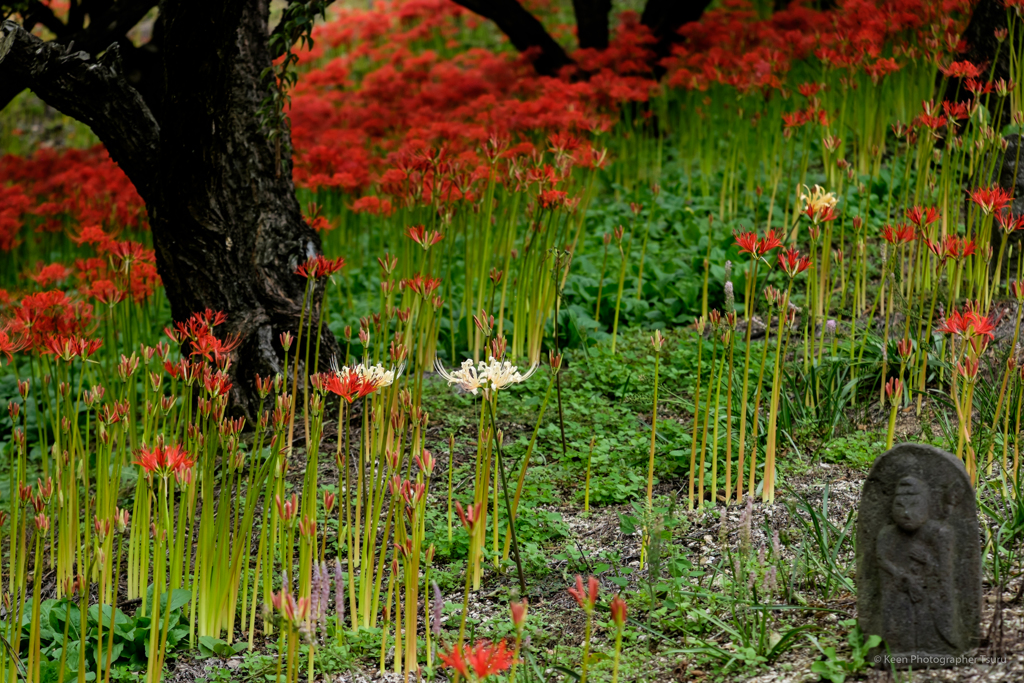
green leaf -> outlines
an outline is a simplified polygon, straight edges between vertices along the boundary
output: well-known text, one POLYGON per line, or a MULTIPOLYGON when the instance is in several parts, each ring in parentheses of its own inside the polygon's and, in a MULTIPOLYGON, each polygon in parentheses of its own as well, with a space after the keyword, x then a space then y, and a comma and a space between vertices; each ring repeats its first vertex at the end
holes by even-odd
POLYGON ((96 660, 97 665, 97 669, 105 670, 106 664, 108 657, 112 664, 116 662, 120 656, 124 648, 124 644, 119 642, 115 643, 108 653, 106 646, 106 639, 105 637, 103 651, 99 653, 94 646, 93 651, 94 659, 98 654, 103 660, 96 660))

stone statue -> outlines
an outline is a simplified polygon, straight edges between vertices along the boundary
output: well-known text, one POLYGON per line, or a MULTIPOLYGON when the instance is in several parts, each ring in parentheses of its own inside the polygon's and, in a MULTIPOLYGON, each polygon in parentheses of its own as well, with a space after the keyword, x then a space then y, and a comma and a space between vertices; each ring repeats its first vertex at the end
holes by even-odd
POLYGON ((974 493, 963 464, 954 456, 933 447, 914 444, 902 444, 878 457, 864 485, 857 526, 858 620, 863 633, 882 636, 884 645, 871 655, 878 664, 917 669, 953 665, 957 657, 978 645, 981 601, 981 548, 974 493))

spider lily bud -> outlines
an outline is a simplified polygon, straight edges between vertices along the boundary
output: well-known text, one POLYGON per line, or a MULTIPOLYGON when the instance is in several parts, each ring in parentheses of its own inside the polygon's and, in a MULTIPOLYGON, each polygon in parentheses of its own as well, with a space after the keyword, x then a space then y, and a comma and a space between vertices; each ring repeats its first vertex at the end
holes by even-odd
POLYGON ((435 460, 430 451, 425 448, 420 455, 416 455, 414 459, 417 465, 423 473, 425 477, 430 477, 434 468, 435 460))
POLYGON ((887 382, 885 388, 886 395, 890 400, 892 406, 897 406, 902 395, 903 389, 903 383, 897 378, 890 378, 887 382))
POLYGON ((563 354, 559 353, 557 354, 553 351, 549 351, 549 366, 551 367, 552 371, 557 372, 560 368, 563 358, 563 354))
POLYGON ((485 311, 481 310, 479 316, 475 315, 472 317, 477 328, 486 336, 490 336, 491 333, 494 327, 494 319, 493 315, 488 317, 485 311))
POLYGON ((597 580, 594 576, 589 576, 587 590, 584 590, 583 580, 580 575, 576 575, 576 587, 567 589, 569 593, 586 612, 591 612, 595 607, 597 600, 599 588, 599 584, 597 580))
POLYGON ((903 362, 908 362, 913 352, 913 344, 909 338, 904 338, 897 343, 898 354, 903 362))
POLYGON ((613 598, 609 606, 613 622, 620 628, 625 624, 627 616, 627 607, 626 602, 622 599, 620 595, 616 594, 613 598))
POLYGON ((290 331, 285 331, 280 334, 279 339, 282 347, 285 352, 288 352, 294 340, 294 338, 290 331))
POLYGON ((471 504, 464 509, 463 508, 460 502, 456 501, 456 511, 462 523, 466 529, 472 532, 480 518, 479 510, 475 506, 471 504))
POLYGON ((517 631, 521 631, 525 625, 528 608, 528 600, 524 598, 521 602, 511 602, 510 606, 513 624, 517 631))

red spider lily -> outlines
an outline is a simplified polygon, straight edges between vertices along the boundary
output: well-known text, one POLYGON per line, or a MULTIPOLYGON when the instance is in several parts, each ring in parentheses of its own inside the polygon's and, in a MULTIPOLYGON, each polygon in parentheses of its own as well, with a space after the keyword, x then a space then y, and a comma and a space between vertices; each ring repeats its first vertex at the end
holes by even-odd
POLYGON ((948 78, 977 78, 982 75, 983 71, 981 67, 974 64, 968 61, 955 62, 955 61, 945 68, 940 67, 940 71, 948 78))
POLYGON ((804 272, 810 266, 809 257, 800 255, 794 247, 790 248, 778 254, 777 256, 779 264, 791 280, 798 274, 804 272))
POLYGON ((13 361, 13 353, 24 350, 27 346, 27 340, 24 335, 11 330, 11 324, 0 327, 0 355, 5 355, 9 363, 13 361))
POLYGON ((238 335, 229 336, 226 340, 221 340, 213 335, 208 333, 197 337, 190 342, 190 356, 201 356, 211 362, 219 363, 230 355, 239 345, 241 340, 238 335))
POLYGON ((949 259, 960 260, 975 253, 975 246, 972 240, 951 235, 946 238, 944 242, 937 242, 928 241, 928 248, 941 259, 949 259))
POLYGON ((915 206, 906 210, 905 214, 908 221, 918 228, 921 229, 933 223, 939 219, 939 214, 935 207, 929 207, 926 209, 920 206, 915 206))
POLYGON ((827 223, 840 217, 836 211, 836 207, 832 206, 825 206, 817 208, 810 206, 804 210, 804 215, 811 219, 815 224, 820 223, 827 223))
POLYGON ((124 241, 122 242, 117 242, 109 248, 109 253, 112 260, 120 263, 115 263, 115 269, 127 273, 134 264, 138 262, 153 262, 153 251, 145 248, 142 244, 131 241, 124 241))
POLYGON ((954 121, 969 119, 971 112, 967 104, 963 102, 952 103, 948 101, 942 102, 943 110, 947 117, 954 121))
POLYGON ((1001 211, 1011 200, 1010 194, 998 186, 987 188, 980 188, 971 193, 971 200, 979 206, 985 215, 1001 211))
POLYGON ((538 197, 541 207, 547 209, 555 209, 567 206, 570 199, 567 192, 553 189, 540 191, 538 197))
POLYGON ((1015 216, 1008 211, 1001 211, 996 214, 996 220, 1000 228, 1003 232, 1008 234, 1017 231, 1024 230, 1024 214, 1015 216))
POLYGON ((886 225, 883 229, 883 239, 893 245, 898 246, 913 242, 915 235, 915 231, 912 225, 906 224, 900 224, 896 226, 886 225))
POLYGON ((389 217, 393 214, 395 210, 390 200, 381 198, 376 196, 365 196, 353 202, 350 208, 353 213, 366 213, 371 215, 375 215, 389 217))
POLYGON ((782 242, 776 235, 772 228, 763 238, 758 239, 756 233, 752 232, 734 234, 735 242, 740 248, 740 253, 748 253, 755 259, 763 257, 769 251, 781 246, 782 242))
POLYGON ((624 599, 617 593, 613 598, 610 604, 610 609, 612 620, 620 628, 625 624, 627 616, 627 605, 624 599))
POLYGON ((975 338, 982 338, 987 337, 990 341, 994 339, 994 331, 995 327, 991 320, 975 311, 969 310, 958 312, 954 310, 942 323, 937 331, 946 334, 953 334, 969 340, 975 338))
POLYGON ((514 654, 506 649, 506 644, 503 639, 496 645, 484 640, 472 647, 456 644, 448 653, 440 652, 439 656, 446 666, 455 670, 467 679, 471 677, 470 670, 474 673, 477 680, 484 680, 509 668, 513 664, 514 654))
POLYGON ((405 279, 400 282, 400 287, 412 289, 412 291, 425 297, 431 297, 441 283, 441 279, 429 277, 424 278, 421 274, 417 273, 413 278, 405 279))
POLYGON ((372 381, 365 380, 357 372, 350 370, 343 370, 336 373, 331 373, 323 383, 323 389, 339 396, 348 403, 352 403, 354 400, 362 398, 374 392, 377 388, 372 381))
POLYGON ((138 454, 138 459, 132 463, 142 467, 148 477, 158 476, 166 480, 171 476, 190 468, 194 465, 194 461, 184 449, 179 445, 166 446, 158 445, 152 448, 141 448, 138 454))
POLYGON ((978 95, 987 94, 992 92, 995 84, 991 82, 982 82, 972 78, 968 78, 965 83, 965 88, 977 97, 978 95))
POLYGON ((202 365, 203 376, 202 377, 202 385, 206 392, 211 396, 219 396, 226 395, 232 386, 228 375, 222 371, 213 371, 209 365, 202 365))
POLYGON ((1009 286, 1011 292, 1016 300, 1020 303, 1024 303, 1024 285, 1019 281, 1011 281, 1009 286))
POLYGON ((43 266, 41 261, 36 266, 36 273, 27 276, 33 281, 41 287, 48 287, 66 279, 72 272, 70 268, 60 263, 53 263, 43 266))
POLYGON ((469 668, 464 655, 464 646, 456 644, 447 652, 439 651, 438 656, 446 666, 455 670, 463 677, 469 680, 470 678, 469 668))
POLYGON ((332 275, 344 267, 345 261, 343 257, 339 257, 334 259, 328 259, 322 255, 318 255, 309 259, 297 267, 295 274, 308 279, 316 279, 328 277, 332 275))
POLYGON ((10 329, 25 333, 29 340, 29 347, 42 350, 47 337, 54 334, 72 335, 85 333, 90 327, 93 318, 91 305, 70 300, 65 292, 58 290, 52 290, 24 295, 19 305, 13 307, 13 318, 10 329))
POLYGON ((194 313, 183 323, 179 322, 175 323, 176 335, 172 336, 169 330, 164 331, 176 341, 181 342, 186 339, 194 341, 198 338, 212 333, 212 328, 223 324, 227 319, 226 314, 220 311, 214 311, 209 308, 201 312, 194 313))
POLYGON ((110 306, 122 302, 126 297, 128 293, 118 288, 111 280, 96 280, 87 287, 80 290, 84 295, 93 297, 100 303, 110 306))
POLYGON ((569 588, 568 592, 584 610, 591 611, 596 604, 599 590, 599 584, 596 578, 592 576, 589 576, 587 590, 584 590, 583 580, 580 575, 576 575, 576 584, 575 588, 569 588))
POLYGON ((108 251, 116 244, 116 240, 110 235, 104 232, 100 226, 87 226, 82 228, 78 234, 69 236, 76 245, 93 245, 99 253, 104 253, 108 251))
POLYGON ((405 234, 424 249, 428 249, 439 242, 444 238, 443 234, 436 230, 432 231, 427 231, 423 225, 409 227, 406 229, 405 234))
POLYGON ((76 357, 87 358, 100 349, 103 341, 98 339, 90 340, 75 336, 51 335, 46 338, 41 353, 46 354, 51 354, 68 363, 76 357))

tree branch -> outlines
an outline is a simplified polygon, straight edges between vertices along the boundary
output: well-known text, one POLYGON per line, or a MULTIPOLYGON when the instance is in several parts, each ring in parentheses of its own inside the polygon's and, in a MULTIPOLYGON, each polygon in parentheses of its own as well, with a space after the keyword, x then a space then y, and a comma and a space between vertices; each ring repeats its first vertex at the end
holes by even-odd
POLYGON ((534 69, 541 75, 556 75, 562 67, 573 64, 573 60, 567 55, 561 45, 552 38, 541 23, 516 0, 452 0, 471 11, 495 22, 499 29, 506 34, 514 46, 521 52, 533 49, 539 49, 539 53, 533 60, 534 69))
POLYGON ((665 70, 658 63, 664 58, 671 55, 672 47, 681 39, 677 32, 684 24, 699 20, 707 7, 711 4, 711 0, 648 0, 641 17, 641 23, 650 29, 656 41, 653 50, 655 54, 655 71, 660 76, 665 70))
POLYGON ((591 48, 601 50, 607 49, 609 42, 609 16, 612 6, 611 0, 572 0, 577 24, 577 34, 579 47, 584 49, 591 48))
POLYGON ((30 30, 32 26, 37 23, 41 24, 55 35, 58 40, 63 40, 67 34, 67 26, 59 19, 54 14, 52 9, 37 0, 32 0, 28 6, 28 10, 25 16, 25 24, 30 30))
POLYGON ((91 19, 89 26, 76 36, 72 36, 75 41, 75 45, 88 52, 95 53, 121 38, 132 28, 140 22, 157 4, 156 0, 138 0, 134 2, 114 2, 104 11, 91 19))
POLYGON ((144 200, 151 203, 158 191, 156 176, 160 138, 159 125, 137 91, 126 82, 122 74, 117 46, 113 45, 96 61, 83 52, 70 53, 63 45, 43 41, 29 33, 14 21, 5 21, 0 26, 0 82, 15 82, 31 89, 45 102, 63 113, 87 124, 105 145, 112 158, 122 167, 144 200))

